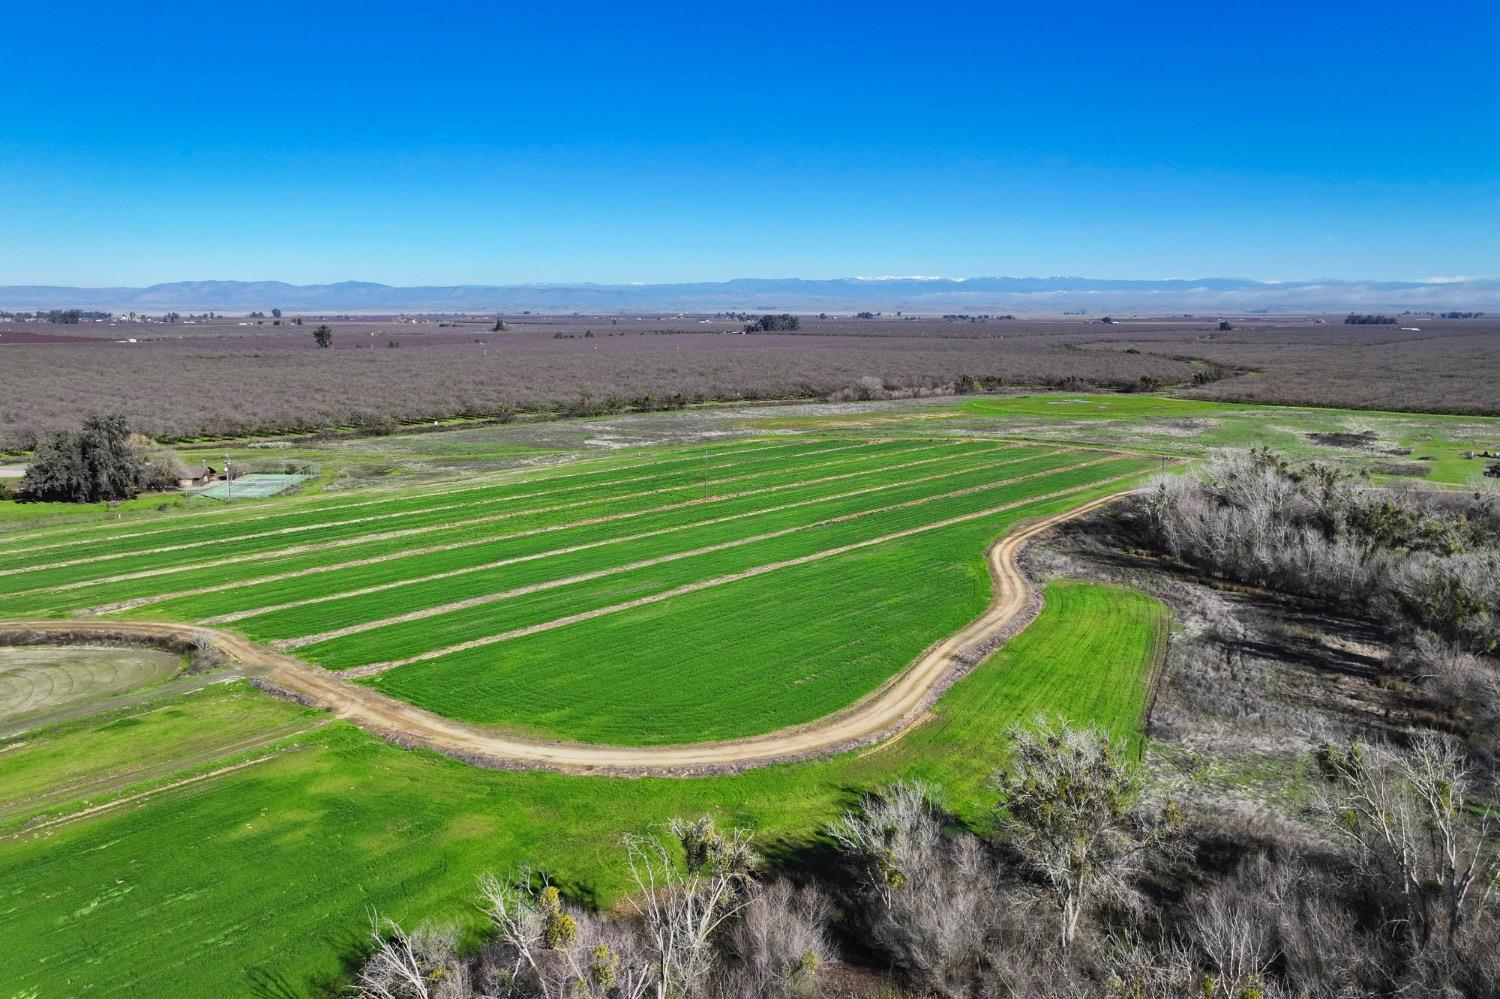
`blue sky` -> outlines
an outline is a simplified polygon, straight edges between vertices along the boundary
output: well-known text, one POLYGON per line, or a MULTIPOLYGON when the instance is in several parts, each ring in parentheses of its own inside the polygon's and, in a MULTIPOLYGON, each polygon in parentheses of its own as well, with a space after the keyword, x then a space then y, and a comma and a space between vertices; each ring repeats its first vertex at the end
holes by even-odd
POLYGON ((0 283, 136 284, 185 279, 379 280, 393 284, 714 280, 740 276, 1077 274, 1102 277, 1409 278, 1500 275, 1500 11, 1492 3, 1154 4, 561 4, 81 3, 16 0, 5 12, 7 49, 0 78, 0 283))

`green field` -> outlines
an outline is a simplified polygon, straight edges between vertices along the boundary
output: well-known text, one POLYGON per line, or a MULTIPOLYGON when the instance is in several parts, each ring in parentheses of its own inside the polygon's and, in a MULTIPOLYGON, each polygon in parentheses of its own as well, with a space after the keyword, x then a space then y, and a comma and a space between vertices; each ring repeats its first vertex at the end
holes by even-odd
MULTIPOLYGON (((984 549, 1017 526, 1125 488, 1164 467, 1162 455, 1199 455, 1249 437, 1229 406, 1146 397, 1051 396, 946 400, 841 416, 749 413, 732 439, 631 449, 524 469, 503 464, 547 455, 504 441, 509 428, 464 432, 476 471, 239 503, 142 506, 0 534, 0 618, 94 617, 200 623, 237 632, 428 710, 486 729, 545 739, 644 747, 746 737, 818 720, 876 691, 930 646, 977 616, 992 596, 984 549)), ((489 771, 423 751, 401 750, 324 713, 271 699, 226 676, 149 681, 137 691, 97 680, 99 712, 0 742, 0 993, 302 996, 335 987, 364 943, 370 911, 478 925, 469 900, 478 874, 535 863, 583 903, 610 905, 625 885, 617 859, 620 834, 700 811, 756 828, 773 863, 820 849, 819 829, 865 791, 901 775, 935 781, 959 818, 983 828, 992 800, 985 778, 1003 758, 1006 726, 1042 711, 1098 723, 1138 745, 1150 674, 1167 626, 1166 608, 1141 594, 1076 582, 1053 582, 1040 619, 947 692, 914 730, 873 749, 729 776, 632 779, 489 771)), ((382 443, 414 465, 453 446, 437 435, 382 443)), ((1314 418, 1285 416, 1261 424, 1304 435, 1314 418)))
MULTIPOLYGON (((623 886, 617 837, 676 815, 713 811, 722 821, 754 825, 773 860, 790 858, 814 845, 819 826, 855 801, 860 791, 905 774, 938 782, 948 803, 967 821, 982 823, 992 798, 984 780, 1003 755, 1005 727, 1042 710, 1102 724, 1121 736, 1135 739, 1147 692, 1145 680, 1165 630, 1165 608, 1150 598, 1093 584, 1050 585, 1039 621, 946 693, 926 722, 890 746, 809 764, 778 766, 736 776, 687 780, 600 778, 486 771, 429 754, 396 749, 340 722, 311 731, 317 714, 233 687, 216 687, 121 717, 105 718, 43 732, 0 752, 1 779, 26 772, 33 785, 83 783, 93 788, 111 771, 139 766, 142 740, 126 740, 127 731, 150 736, 148 756, 189 761, 184 773, 49 806, 51 819, 117 799, 122 805, 32 831, 0 818, 0 977, 11 995, 300 996, 334 984, 363 941, 371 909, 411 922, 427 916, 472 925, 478 920, 469 902, 477 874, 532 861, 580 900, 607 906, 623 886), (241 725, 283 737, 251 751, 236 750, 241 725), (216 742, 232 754, 211 764, 202 757, 216 742)), ((978 572, 981 553, 972 550, 967 561, 978 572)))
POLYGON ((1266 446, 1297 459, 1334 462, 1384 481, 1400 478, 1449 486, 1469 485, 1481 481, 1486 461, 1467 454, 1500 450, 1500 418, 1490 417, 1229 403, 1146 394, 1050 393, 979 396, 953 401, 878 406, 864 412, 810 416, 766 415, 747 424, 761 430, 879 434, 920 427, 925 433, 980 434, 1030 441, 1086 444, 1174 456, 1203 457, 1221 449, 1266 446), (1358 439, 1331 442, 1319 434, 1355 435, 1358 439))
POLYGON ((336 497, 282 507, 243 506, 124 530, 90 527, 44 531, 0 546, 0 617, 80 612, 224 626, 333 670, 352 670, 387 693, 457 719, 516 732, 587 742, 657 744, 743 737, 814 720, 871 693, 936 640, 977 615, 988 599, 989 581, 976 555, 1010 526, 1117 488, 1156 466, 1151 458, 1100 451, 955 439, 806 438, 734 442, 451 486, 336 497))

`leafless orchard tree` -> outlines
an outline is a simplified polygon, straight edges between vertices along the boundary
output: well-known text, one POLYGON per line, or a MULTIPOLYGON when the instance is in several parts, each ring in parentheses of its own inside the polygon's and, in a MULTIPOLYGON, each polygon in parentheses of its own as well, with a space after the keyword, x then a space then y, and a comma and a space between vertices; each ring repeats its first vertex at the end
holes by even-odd
POLYGON ((1133 883, 1149 853, 1171 847, 1182 824, 1182 813, 1170 801, 1153 817, 1138 809, 1139 776, 1108 736, 1095 727, 1079 729, 1040 718, 1030 726, 1015 726, 1010 733, 1013 761, 991 779, 1002 797, 996 809, 1003 838, 1041 879, 1061 919, 1061 943, 1065 949, 1073 944, 1081 915, 1090 908, 1107 902, 1132 910, 1139 905, 1133 883))

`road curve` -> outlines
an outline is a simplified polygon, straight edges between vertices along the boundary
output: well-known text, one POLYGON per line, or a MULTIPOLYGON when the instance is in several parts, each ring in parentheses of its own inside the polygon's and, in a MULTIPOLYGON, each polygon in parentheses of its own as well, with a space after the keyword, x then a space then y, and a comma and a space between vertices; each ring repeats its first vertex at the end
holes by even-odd
POLYGON ((249 675, 303 703, 315 706, 399 745, 430 749, 480 766, 590 774, 680 776, 730 772, 833 753, 891 738, 918 722, 931 702, 958 676, 1031 621, 1040 607, 1040 597, 1015 563, 1018 552, 1037 535, 1127 495, 1128 489, 1029 524, 999 540, 986 554, 995 589, 989 608, 958 633, 934 645, 886 684, 844 710, 809 723, 739 740, 660 746, 627 747, 530 739, 487 730, 439 716, 223 630, 166 622, 79 620, 0 621, 0 635, 13 643, 20 632, 34 643, 88 636, 118 640, 187 641, 206 634, 249 675))

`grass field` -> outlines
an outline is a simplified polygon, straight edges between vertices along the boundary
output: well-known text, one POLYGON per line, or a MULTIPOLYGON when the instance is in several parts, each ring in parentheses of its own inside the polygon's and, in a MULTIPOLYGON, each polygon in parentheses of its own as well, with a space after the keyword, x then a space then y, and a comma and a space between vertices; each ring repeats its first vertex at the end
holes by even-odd
POLYGON ((921 425, 927 433, 990 435, 1040 442, 1079 443, 1175 456, 1200 457, 1219 449, 1266 446, 1298 459, 1334 462, 1390 482, 1393 466, 1402 466, 1400 478, 1451 486, 1481 482, 1486 462, 1465 453, 1500 449, 1500 418, 1491 417, 1234 403, 1146 394, 1053 393, 982 396, 919 406, 892 404, 853 414, 826 413, 813 416, 765 415, 749 424, 762 430, 885 433, 921 425), (1325 434, 1352 435, 1335 444, 1315 436, 1325 434))
MULTIPOLYGON (((1029 441, 931 430, 931 421, 633 450, 528 470, 498 470, 456 479, 163 511, 110 522, 55 524, 0 536, 0 618, 95 616, 211 624, 279 648, 429 710, 479 726, 546 738, 643 746, 744 737, 821 718, 876 690, 933 643, 975 618, 992 596, 984 549, 1016 526, 1119 490, 1161 466, 1160 458, 1068 441, 1029 441)), ((473 925, 472 888, 479 873, 533 862, 582 901, 609 905, 623 887, 618 836, 700 811, 756 828, 773 861, 803 862, 822 847, 818 829, 866 790, 901 775, 933 780, 961 819, 982 826, 991 800, 985 778, 1003 756, 1006 726, 1042 710, 1096 723, 1137 741, 1149 670, 1165 633, 1166 609, 1140 594, 1079 583, 1053 583, 1039 621, 947 692, 918 727, 875 749, 722 777, 629 779, 488 771, 422 751, 400 750, 329 715, 265 697, 238 680, 187 691, 151 683, 125 698, 95 691, 107 710, 0 742, 0 939, 0 983, 24 994, 303 995, 334 986, 362 945, 372 909, 411 922, 426 916, 473 925)))
MULTIPOLYGON (((411 922, 426 917, 472 925, 477 917, 469 903, 478 873, 533 861, 581 900, 607 905, 623 887, 617 837, 676 815, 711 811, 723 821, 753 825, 773 859, 790 860, 818 847, 817 829, 869 788, 904 774, 934 781, 963 820, 982 824, 992 798, 984 780, 1003 755, 1005 727, 1040 710, 1102 724, 1120 737, 1135 738, 1147 694, 1145 679, 1165 629, 1165 608, 1138 594, 1083 583, 1050 585, 1039 621, 945 694, 926 723, 879 750, 722 777, 689 780, 595 778, 480 770, 430 754, 398 750, 340 722, 310 730, 317 717, 303 708, 260 698, 241 686, 213 688, 126 715, 73 724, 0 747, 0 778, 8 799, 34 793, 41 785, 88 787, 75 800, 50 802, 47 822, 116 800, 123 804, 26 832, 18 818, 0 820, 0 977, 9 991, 42 995, 297 996, 334 984, 363 939, 371 909, 411 922), (142 744, 152 758, 187 761, 178 775, 152 774, 144 787, 110 777, 140 766, 142 744), (280 736, 268 744, 242 750, 242 735, 251 730, 280 736), (32 785, 13 792, 7 782, 23 772, 32 785)), ((980 572, 980 551, 973 549, 966 562, 980 572)))
MULTIPOLYGON (((419 482, 438 492, 453 488, 459 479, 535 467, 558 463, 624 467, 640 462, 645 444, 658 454, 697 455, 704 442, 733 448, 724 438, 786 432, 873 436, 992 435, 1118 447, 1168 455, 1199 456, 1220 447, 1265 444, 1295 455, 1375 470, 1392 463, 1409 464, 1408 475, 1447 485, 1464 485, 1482 475, 1484 461, 1464 458, 1465 452, 1500 449, 1500 417, 1220 402, 1152 394, 1099 394, 1050 392, 877 402, 837 407, 813 404, 705 408, 673 413, 636 414, 332 440, 235 441, 180 448, 185 462, 221 466, 226 456, 245 467, 271 461, 319 466, 321 475, 295 495, 255 504, 273 509, 355 501, 353 496, 419 482), (1322 445, 1310 433, 1370 434, 1356 447, 1322 445)), ((116 527, 223 513, 221 505, 169 494, 145 496, 119 505, 25 504, 0 503, 0 547, 46 525, 108 521, 116 527)))
POLYGON ((124 530, 88 526, 39 532, 0 544, 0 617, 91 613, 225 626, 331 669, 349 671, 396 696, 459 720, 575 741, 654 744, 741 737, 814 720, 871 693, 933 642, 978 614, 990 588, 978 556, 987 543, 1021 520, 1066 508, 1154 468, 1153 459, 1102 451, 955 439, 808 438, 735 442, 448 486, 192 515, 124 530))

